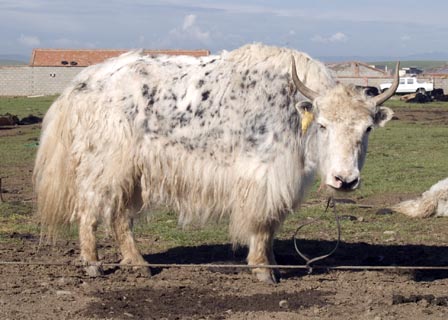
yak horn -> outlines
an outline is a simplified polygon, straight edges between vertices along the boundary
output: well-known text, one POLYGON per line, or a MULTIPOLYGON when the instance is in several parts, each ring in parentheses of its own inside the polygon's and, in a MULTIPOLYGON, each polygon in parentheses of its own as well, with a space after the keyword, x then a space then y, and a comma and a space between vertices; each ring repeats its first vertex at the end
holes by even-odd
POLYGON ((291 56, 292 58, 292 75, 293 81, 298 91, 307 98, 311 101, 314 101, 318 96, 317 92, 314 91, 305 86, 299 79, 297 73, 296 67, 295 60, 293 56, 291 56))
POLYGON ((397 89, 399 85, 399 70, 400 62, 398 61, 396 65, 395 71, 394 80, 390 88, 389 88, 385 91, 379 95, 373 98, 376 105, 378 106, 385 102, 386 101, 395 94, 395 92, 397 89))

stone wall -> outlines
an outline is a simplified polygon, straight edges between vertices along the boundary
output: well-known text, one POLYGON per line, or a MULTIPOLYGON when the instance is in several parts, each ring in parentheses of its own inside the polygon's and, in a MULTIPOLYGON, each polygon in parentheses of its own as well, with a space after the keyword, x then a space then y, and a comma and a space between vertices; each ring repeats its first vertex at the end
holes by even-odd
POLYGON ((61 93, 62 91, 68 84, 83 68, 77 67, 41 67, 19 66, 2 66, 0 69, 0 96, 22 96, 45 95, 52 95, 61 93))

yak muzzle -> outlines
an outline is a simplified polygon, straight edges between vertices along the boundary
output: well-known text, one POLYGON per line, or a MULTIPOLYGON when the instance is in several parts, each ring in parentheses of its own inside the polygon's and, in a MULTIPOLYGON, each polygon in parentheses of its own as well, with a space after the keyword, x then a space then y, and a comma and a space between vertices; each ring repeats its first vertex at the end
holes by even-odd
POLYGON ((348 192, 356 190, 360 184, 360 177, 358 176, 354 177, 346 178, 339 176, 335 176, 333 180, 334 180, 332 184, 327 184, 333 189, 337 191, 348 192))

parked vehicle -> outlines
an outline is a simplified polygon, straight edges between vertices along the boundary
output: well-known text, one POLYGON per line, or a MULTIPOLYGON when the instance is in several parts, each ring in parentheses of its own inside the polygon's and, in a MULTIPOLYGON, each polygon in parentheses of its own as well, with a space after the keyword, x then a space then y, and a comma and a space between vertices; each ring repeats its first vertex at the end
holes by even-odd
MULTIPOLYGON (((400 78, 400 82, 398 87, 396 91, 396 93, 414 93, 416 92, 424 94, 427 92, 429 92, 433 91, 434 87, 432 82, 418 82, 416 78, 412 77, 402 77, 404 78, 400 78)), ((388 82, 389 83, 384 83, 380 84, 380 91, 382 92, 386 90, 390 87, 392 83, 388 82)))

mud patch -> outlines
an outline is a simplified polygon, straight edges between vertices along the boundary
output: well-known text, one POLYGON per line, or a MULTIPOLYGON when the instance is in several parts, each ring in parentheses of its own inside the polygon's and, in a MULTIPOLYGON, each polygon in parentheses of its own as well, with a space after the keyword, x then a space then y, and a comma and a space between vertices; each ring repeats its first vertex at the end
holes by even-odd
POLYGON ((398 305, 396 304, 417 303, 423 301, 426 303, 431 305, 442 306, 448 307, 448 296, 436 297, 435 296, 431 294, 425 295, 411 295, 407 297, 398 294, 393 296, 392 301, 393 304, 398 305))
POLYGON ((292 311, 309 308, 314 306, 321 307, 329 305, 325 297, 333 293, 316 290, 309 290, 293 292, 283 292, 263 293, 246 296, 227 295, 211 290, 204 290, 181 286, 173 289, 158 289, 150 288, 144 289, 115 291, 96 294, 96 298, 101 300, 88 305, 83 315, 92 317, 121 319, 126 316, 141 319, 159 319, 163 317, 167 319, 180 319, 198 316, 214 319, 224 319, 226 314, 237 312, 258 312, 262 311, 269 312, 292 311))
POLYGON ((448 125, 448 112, 444 109, 430 108, 432 109, 420 109, 394 108, 395 115, 393 120, 399 120, 404 121, 410 123, 416 123, 430 125, 448 125))

